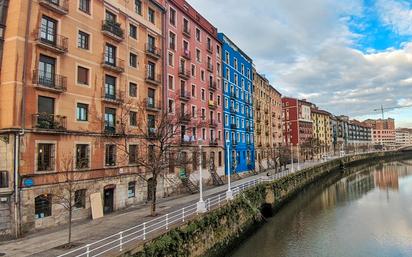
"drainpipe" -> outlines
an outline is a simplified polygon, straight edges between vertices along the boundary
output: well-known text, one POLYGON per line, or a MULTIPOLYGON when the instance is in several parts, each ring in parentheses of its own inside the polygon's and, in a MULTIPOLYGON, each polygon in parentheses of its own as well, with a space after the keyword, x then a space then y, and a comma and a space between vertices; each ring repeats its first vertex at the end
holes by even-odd
POLYGON ((18 237, 21 235, 21 226, 20 222, 21 220, 20 203, 19 180, 20 154, 20 142, 25 133, 25 129, 26 123, 25 124, 26 110, 26 92, 29 63, 30 63, 28 59, 29 55, 29 38, 32 3, 32 0, 29 0, 26 13, 25 41, 24 46, 23 62, 22 83, 22 90, 21 111, 21 115, 20 119, 21 123, 21 130, 15 134, 14 147, 14 189, 15 195, 14 199, 15 225, 15 236, 18 237))

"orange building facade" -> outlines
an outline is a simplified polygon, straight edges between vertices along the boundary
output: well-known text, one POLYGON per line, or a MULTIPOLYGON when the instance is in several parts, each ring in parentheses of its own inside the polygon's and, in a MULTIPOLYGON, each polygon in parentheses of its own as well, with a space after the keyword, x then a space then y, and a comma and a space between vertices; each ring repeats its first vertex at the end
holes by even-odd
MULTIPOLYGON (((163 34, 165 11, 161 4, 153 0, 130 1, 114 0, 89 1, 14 0, 8 1, 7 7, 1 6, 3 17, 5 9, 8 17, 3 19, 3 61, 1 65, 0 102, 0 169, 1 173, 0 202, 3 217, 0 221, 0 235, 14 234, 65 222, 67 214, 57 205, 52 204, 55 185, 63 181, 56 174, 69 168, 75 171, 76 180, 80 181, 76 186, 76 197, 83 199, 74 210, 74 219, 88 218, 91 214, 89 196, 93 193, 101 193, 104 211, 108 213, 148 200, 148 185, 141 172, 133 163, 142 139, 137 128, 139 119, 153 120, 163 107, 164 64, 161 51, 164 47, 163 34), (126 124, 127 133, 133 135, 128 142, 128 156, 117 149, 116 145, 122 124, 126 124), (137 106, 143 105, 145 110, 143 114, 137 106), (123 116, 126 106, 128 111, 127 118, 123 116)), ((159 189, 159 195, 165 192, 159 189)))

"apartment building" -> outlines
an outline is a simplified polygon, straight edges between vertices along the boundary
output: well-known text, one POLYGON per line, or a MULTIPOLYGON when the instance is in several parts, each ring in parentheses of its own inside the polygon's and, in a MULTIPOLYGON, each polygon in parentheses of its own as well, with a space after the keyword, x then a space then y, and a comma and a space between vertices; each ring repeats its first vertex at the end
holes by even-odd
POLYGON ((311 113, 311 108, 313 105, 312 103, 308 102, 304 99, 300 100, 295 98, 287 97, 283 97, 282 101, 283 133, 286 146, 291 147, 293 152, 295 153, 294 156, 297 156, 301 159, 305 160, 314 157, 308 152, 312 149, 305 149, 305 151, 302 151, 302 147, 310 143, 313 138, 313 123, 311 113))
POLYGON ((144 138, 139 137, 138 121, 145 120, 150 127, 162 107, 162 75, 163 65, 161 56, 164 14, 164 8, 155 0, 138 0, 134 1, 112 0, 93 1, 89 0, 66 1, 44 0, 14 0, 0 6, 4 18, 7 9, 7 21, 3 20, 3 61, 1 68, 0 101, 0 156, 2 183, 0 194, 6 193, 7 197, 0 197, 2 206, 8 208, 6 218, 0 218, 0 230, 16 234, 65 222, 67 214, 55 201, 54 196, 67 179, 61 174, 69 170, 76 187, 75 198, 79 199, 73 214, 75 219, 89 218, 91 214, 89 196, 93 193, 98 193, 102 199, 104 214, 149 200, 148 189, 150 182, 143 178, 147 175, 134 164, 139 150, 139 144, 144 138), (127 152, 120 151, 123 135, 128 135, 127 152), (138 111, 143 104, 144 111, 138 111))
POLYGON ((311 115, 313 123, 313 138, 317 140, 318 145, 319 149, 317 152, 319 158, 325 155, 329 154, 332 148, 332 135, 331 122, 330 118, 331 114, 327 111, 321 110, 315 106, 311 108, 311 115))
POLYGON ((226 144, 225 161, 231 165, 226 165, 226 174, 239 173, 250 171, 255 169, 254 127, 253 120, 253 94, 252 71, 252 59, 245 54, 240 48, 223 33, 219 33, 219 38, 222 42, 223 76, 224 114, 224 131, 226 144))
POLYGON ((371 125, 364 122, 361 122, 357 120, 349 120, 348 123, 348 150, 357 152, 361 151, 365 151, 371 148, 372 146, 372 127, 371 125))
MULTIPOLYGON (((199 169, 198 160, 198 146, 202 146, 201 160, 202 168, 211 171, 202 173, 206 180, 210 178, 211 172, 224 176, 224 162, 223 123, 222 119, 223 113, 222 83, 221 76, 221 43, 218 38, 217 29, 184 0, 166 0, 166 6, 167 14, 166 29, 167 45, 165 54, 167 61, 167 81, 165 91, 165 101, 167 105, 167 110, 170 115, 179 115, 187 124, 182 124, 180 137, 176 139, 176 146, 182 147, 181 158, 193 160, 183 168, 186 174, 191 174, 192 178, 198 179, 199 169)), ((179 169, 183 167, 175 167, 179 169)))
POLYGON ((253 95, 254 101, 255 125, 255 144, 257 157, 256 161, 256 165, 259 170, 268 168, 268 162, 273 161, 279 154, 280 147, 283 143, 282 122, 282 104, 281 95, 269 82, 267 78, 260 74, 255 69, 253 70, 254 78, 253 76, 254 91, 253 95))
POLYGON ((375 120, 371 119, 365 120, 364 122, 372 126, 373 132, 372 140, 375 145, 378 145, 386 147, 392 147, 396 145, 395 119, 389 118, 387 119, 379 119, 375 120))
POLYGON ((396 129, 396 146, 398 146, 399 147, 412 145, 412 129, 404 128, 398 128, 400 129, 396 129))

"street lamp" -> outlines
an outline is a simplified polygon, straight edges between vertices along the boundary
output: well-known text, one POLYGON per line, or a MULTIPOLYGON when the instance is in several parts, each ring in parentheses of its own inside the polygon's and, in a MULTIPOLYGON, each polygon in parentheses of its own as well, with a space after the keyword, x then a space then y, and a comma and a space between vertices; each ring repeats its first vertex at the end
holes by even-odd
POLYGON ((202 171, 202 145, 200 139, 199 141, 200 160, 199 171, 199 191, 200 193, 199 200, 197 203, 197 212, 200 213, 204 213, 207 211, 205 201, 204 203, 203 196, 203 190, 202 171))
POLYGON ((230 140, 228 139, 226 140, 227 148, 227 160, 228 178, 228 189, 226 193, 226 199, 228 200, 232 200, 233 198, 233 193, 231 189, 231 179, 230 162, 230 140))

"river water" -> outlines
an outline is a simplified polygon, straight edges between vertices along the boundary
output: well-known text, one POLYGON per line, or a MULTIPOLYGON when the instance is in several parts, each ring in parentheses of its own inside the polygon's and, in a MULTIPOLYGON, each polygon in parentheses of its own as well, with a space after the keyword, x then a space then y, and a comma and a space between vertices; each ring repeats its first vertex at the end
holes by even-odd
POLYGON ((343 178, 330 186, 324 187, 313 185, 287 204, 261 228, 232 253, 231 257, 356 257, 412 257, 412 160, 375 165, 343 178))

